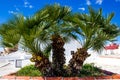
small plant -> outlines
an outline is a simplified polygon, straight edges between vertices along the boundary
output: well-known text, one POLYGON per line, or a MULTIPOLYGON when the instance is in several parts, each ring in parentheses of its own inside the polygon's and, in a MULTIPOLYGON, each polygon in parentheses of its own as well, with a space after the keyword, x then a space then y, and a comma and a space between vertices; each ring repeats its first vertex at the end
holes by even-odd
POLYGON ((28 65, 30 66, 26 66, 24 67, 15 74, 18 76, 42 76, 42 74, 37 68, 36 69, 34 65, 28 65))
MULTIPOLYGON (((79 74, 77 75, 80 77, 93 76, 98 76, 105 75, 100 69, 94 66, 94 64, 85 64, 81 67, 83 68, 81 69, 79 74)), ((24 67, 15 74, 18 76, 43 76, 41 72, 38 70, 40 69, 38 69, 33 65, 28 65, 30 66, 26 66, 24 67)), ((63 72, 63 77, 72 77, 75 75, 72 74, 68 74, 68 73, 66 70, 64 74, 63 72)), ((64 69, 67 70, 68 66, 66 65, 64 65, 64 69)))
MULTIPOLYGON (((100 76, 105 75, 103 71, 100 71, 102 70, 94 66, 94 64, 84 64, 79 72, 80 72, 80 73, 76 75, 80 77, 93 76, 100 76)), ((69 67, 66 65, 64 65, 64 69, 66 70, 66 73, 63 73, 64 77, 74 77, 75 76, 74 73, 70 74, 69 73, 69 67)))
POLYGON ((80 77, 91 76, 98 76, 105 75, 100 69, 94 66, 94 64, 84 64, 80 72, 80 77))

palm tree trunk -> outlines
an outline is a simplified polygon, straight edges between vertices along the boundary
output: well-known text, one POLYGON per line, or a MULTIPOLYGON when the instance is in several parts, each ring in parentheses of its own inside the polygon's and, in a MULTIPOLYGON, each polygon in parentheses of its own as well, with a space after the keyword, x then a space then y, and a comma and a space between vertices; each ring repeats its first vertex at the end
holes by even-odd
POLYGON ((65 58, 64 54, 65 56, 64 51, 65 51, 64 47, 63 47, 65 43, 64 44, 64 40, 60 37, 62 36, 57 35, 53 35, 52 38, 52 42, 53 40, 52 44, 52 48, 53 54, 52 59, 53 67, 52 65, 53 69, 54 76, 63 76, 64 70, 63 65, 64 67, 65 62, 65 58))
POLYGON ((51 72, 50 74, 51 70, 51 64, 47 56, 46 58, 44 55, 36 55, 34 54, 31 59, 31 61, 35 62, 35 67, 37 67, 38 68, 40 72, 43 72, 41 73, 45 76, 52 76, 51 72))
POLYGON ((84 62, 88 56, 90 56, 87 52, 87 50, 83 48, 81 48, 77 49, 78 50, 74 53, 75 52, 71 52, 72 58, 69 62, 68 67, 69 67, 68 72, 69 70, 69 74, 71 74, 73 76, 78 76, 79 73, 80 75, 80 70, 81 70, 84 62))

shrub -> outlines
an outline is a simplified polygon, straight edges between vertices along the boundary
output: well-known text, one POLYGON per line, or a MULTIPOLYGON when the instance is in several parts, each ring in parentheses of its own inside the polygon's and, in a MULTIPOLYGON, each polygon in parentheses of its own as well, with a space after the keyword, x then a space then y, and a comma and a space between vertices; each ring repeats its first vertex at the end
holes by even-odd
POLYGON ((15 74, 18 76, 42 76, 42 74, 37 68, 36 69, 34 65, 28 65, 30 66, 26 66, 24 67, 15 74))
MULTIPOLYGON (((80 77, 93 76, 99 76, 106 75, 101 71, 102 70, 94 66, 94 64, 85 64, 81 67, 83 68, 81 69, 79 74, 77 75, 80 77)), ((68 70, 69 72, 68 67, 67 65, 64 65, 64 69, 68 71, 67 72, 62 74, 64 74, 64 77, 73 77, 74 75, 73 74, 75 73, 70 74, 70 75, 66 73, 69 73, 68 70)))
POLYGON ((86 64, 84 65, 83 66, 81 72, 80 70, 81 74, 80 72, 80 77, 89 76, 100 76, 105 74, 98 68, 93 65, 95 64, 86 64))
MULTIPOLYGON (((93 76, 100 76, 105 74, 98 68, 93 65, 95 64, 84 64, 80 72, 79 77, 93 76)), ((24 67, 15 74, 18 76, 43 76, 41 72, 36 68, 35 69, 34 65, 30 65, 25 67, 24 67)), ((67 74, 67 72, 66 72, 62 74, 64 75, 62 76, 67 77, 71 77, 72 76, 73 77, 72 73, 71 75, 67 74)), ((67 65, 64 65, 64 66, 65 71, 68 67, 67 65)))

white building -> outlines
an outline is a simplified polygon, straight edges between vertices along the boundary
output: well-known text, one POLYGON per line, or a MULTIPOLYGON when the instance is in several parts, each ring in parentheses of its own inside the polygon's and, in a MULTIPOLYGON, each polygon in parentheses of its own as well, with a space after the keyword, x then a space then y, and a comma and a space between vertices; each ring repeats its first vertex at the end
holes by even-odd
POLYGON ((120 45, 119 45, 115 43, 112 43, 106 46, 105 47, 105 48, 102 53, 102 55, 113 55, 111 54, 115 55, 119 55, 120 53, 120 45))

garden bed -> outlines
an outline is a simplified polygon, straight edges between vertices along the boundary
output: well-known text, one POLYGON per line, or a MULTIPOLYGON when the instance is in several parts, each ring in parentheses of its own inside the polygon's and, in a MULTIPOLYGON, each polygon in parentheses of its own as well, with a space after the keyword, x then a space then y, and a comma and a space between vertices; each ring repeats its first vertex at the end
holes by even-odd
POLYGON ((43 80, 46 78, 46 80, 62 80, 64 78, 64 80, 76 80, 80 79, 78 80, 86 78, 84 79, 92 79, 90 80, 95 79, 101 78, 104 79, 104 78, 107 79, 105 78, 109 79, 110 77, 110 79, 116 76, 117 77, 118 77, 120 76, 116 74, 105 70, 102 70, 98 68, 94 67, 90 64, 86 64, 85 66, 84 64, 82 71, 81 69, 81 74, 77 77, 71 76, 65 77, 42 77, 43 75, 39 72, 40 71, 36 69, 33 65, 27 66, 18 71, 19 72, 9 74, 9 75, 2 77, 5 78, 30 78, 27 80, 34 78, 40 78, 40 80, 44 79, 43 80))

